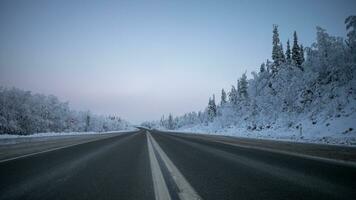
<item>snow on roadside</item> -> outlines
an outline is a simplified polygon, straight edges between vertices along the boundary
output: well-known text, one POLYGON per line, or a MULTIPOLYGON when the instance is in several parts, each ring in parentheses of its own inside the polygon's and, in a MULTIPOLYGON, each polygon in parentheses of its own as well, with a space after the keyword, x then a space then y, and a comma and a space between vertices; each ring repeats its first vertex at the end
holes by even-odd
POLYGON ((332 118, 324 120, 320 120, 316 123, 308 119, 301 120, 298 128, 294 127, 287 128, 280 123, 280 126, 276 125, 277 126, 267 129, 267 128, 260 130, 249 130, 244 126, 217 127, 212 124, 206 125, 200 125, 189 127, 184 127, 177 130, 178 131, 193 133, 211 134, 216 135, 223 135, 241 137, 263 139, 277 140, 301 142, 311 143, 328 144, 339 145, 356 146, 356 112, 351 115, 346 117, 342 116, 338 118, 332 118))

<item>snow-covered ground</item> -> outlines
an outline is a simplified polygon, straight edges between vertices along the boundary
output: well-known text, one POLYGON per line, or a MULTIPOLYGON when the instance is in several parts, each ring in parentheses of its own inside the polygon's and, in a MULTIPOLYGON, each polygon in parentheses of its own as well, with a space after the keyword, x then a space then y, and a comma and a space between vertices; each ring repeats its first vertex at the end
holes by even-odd
POLYGON ((178 129, 178 131, 194 133, 198 133, 220 135, 227 135, 232 136, 265 139, 280 140, 301 142, 329 144, 341 145, 356 146, 356 113, 354 113, 346 117, 342 116, 338 118, 333 118, 325 120, 321 120, 315 123, 308 119, 300 121, 298 128, 282 126, 281 122, 279 126, 272 127, 268 129, 256 130, 249 130, 244 127, 238 126, 233 126, 225 128, 217 127, 212 124, 206 126, 200 125, 178 129))

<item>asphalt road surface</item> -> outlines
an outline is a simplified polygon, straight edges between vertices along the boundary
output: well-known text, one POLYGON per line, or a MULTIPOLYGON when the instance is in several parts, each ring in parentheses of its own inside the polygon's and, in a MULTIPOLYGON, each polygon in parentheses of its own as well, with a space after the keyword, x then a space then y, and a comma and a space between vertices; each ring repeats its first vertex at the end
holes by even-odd
MULTIPOLYGON (((229 199, 356 199, 356 165, 352 163, 333 162, 327 159, 320 159, 308 156, 304 157, 286 153, 230 144, 212 139, 207 136, 190 136, 186 134, 168 133, 142 130, 135 132, 125 133, 110 137, 66 147, 5 161, 0 161, 0 199, 149 199, 212 199, 216 200, 229 199)), ((355 151, 347 149, 343 151, 355 151)))

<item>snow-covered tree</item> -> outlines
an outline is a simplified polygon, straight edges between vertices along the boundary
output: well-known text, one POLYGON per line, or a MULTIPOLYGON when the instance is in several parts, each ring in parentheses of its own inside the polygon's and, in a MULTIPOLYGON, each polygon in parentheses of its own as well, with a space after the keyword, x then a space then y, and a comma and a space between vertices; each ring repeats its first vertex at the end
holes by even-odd
POLYGON ((86 132, 90 130, 90 124, 91 126, 90 122, 91 120, 90 119, 90 115, 89 111, 88 111, 85 117, 85 130, 86 132))
POLYGON ((215 95, 213 95, 213 98, 209 98, 209 100, 207 108, 207 112, 209 121, 211 121, 216 117, 217 113, 217 109, 215 101, 215 95))
POLYGON ((290 42, 288 39, 287 44, 287 48, 285 54, 285 56, 287 64, 291 64, 292 60, 291 62, 291 51, 290 46, 290 42))
POLYGON ((248 97, 248 84, 247 80, 246 71, 241 77, 239 81, 238 82, 238 93, 239 97, 243 99, 247 99, 248 97))
POLYGON ((273 25, 273 29, 272 48, 272 58, 274 62, 274 67, 272 71, 274 73, 278 71, 278 67, 283 63, 283 56, 284 58, 282 47, 280 42, 278 29, 278 25, 273 25))
POLYGON ((259 130, 273 128, 298 128, 300 123, 308 119, 314 122, 318 118, 323 121, 336 116, 351 116, 356 110, 356 86, 356 61, 351 46, 354 38, 354 19, 347 19, 346 24, 349 35, 347 40, 329 35, 325 30, 319 27, 317 29, 317 40, 309 47, 304 48, 299 42, 295 31, 292 52, 288 40, 285 54, 286 62, 279 62, 280 56, 277 52, 281 49, 277 26, 274 27, 273 36, 273 62, 267 61, 260 66, 258 73, 252 72, 252 78, 248 80, 245 72, 238 81, 237 88, 233 85, 228 94, 228 101, 224 106, 214 106, 213 99, 209 99, 208 107, 204 112, 200 111, 196 114, 186 114, 177 118, 177 128, 193 127, 206 128, 210 131, 229 129, 238 127, 253 130, 259 130), (212 114, 215 107, 218 115, 212 114), (306 55, 304 59, 304 50, 306 55))
POLYGON ((305 56, 304 53, 305 55, 304 51, 304 47, 301 43, 300 48, 300 63, 303 64, 305 60, 305 56))
POLYGON ((293 38, 292 56, 292 61, 294 65, 303 71, 303 67, 301 66, 302 64, 302 59, 300 47, 298 43, 298 39, 296 31, 294 31, 293 38))
POLYGON ((69 103, 59 101, 58 98, 52 95, 47 96, 39 94, 32 94, 31 92, 13 88, 9 89, 9 88, 0 87, 0 134, 27 134, 43 132, 92 131, 117 130, 126 129, 129 125, 129 123, 116 117, 115 120, 108 120, 108 117, 95 115, 92 114, 88 115, 88 112, 80 112, 69 109, 69 103))
POLYGON ((222 89, 221 94, 221 98, 220 105, 222 106, 226 104, 227 102, 227 97, 226 93, 224 89, 222 89))
POLYGON ((173 130, 175 128, 175 124, 173 119, 173 115, 171 114, 169 114, 168 119, 167 128, 171 130, 173 130))
POLYGON ((286 58, 284 53, 282 52, 284 52, 282 43, 280 43, 280 52, 281 54, 280 55, 281 59, 280 57, 281 64, 285 63, 286 62, 286 58))
POLYGON ((229 102, 234 105, 236 105, 238 101, 238 93, 235 87, 236 86, 232 86, 230 91, 229 94, 229 102))
POLYGON ((262 63, 260 67, 260 73, 264 73, 266 71, 265 64, 266 63, 262 63))
POLYGON ((353 62, 356 62, 355 59, 356 61, 356 16, 350 16, 345 19, 346 29, 348 31, 347 36, 346 43, 347 45, 350 49, 350 54, 353 60, 353 62))

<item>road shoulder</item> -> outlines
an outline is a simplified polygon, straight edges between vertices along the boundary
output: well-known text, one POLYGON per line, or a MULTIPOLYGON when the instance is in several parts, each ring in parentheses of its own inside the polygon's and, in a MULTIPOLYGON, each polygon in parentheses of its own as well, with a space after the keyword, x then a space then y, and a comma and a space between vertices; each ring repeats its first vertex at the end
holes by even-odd
POLYGON ((76 135, 66 136, 60 136, 44 138, 35 138, 32 140, 28 140, 19 142, 0 144, 0 163, 3 162, 33 155, 46 152, 77 145, 98 140, 109 138, 124 134, 136 132, 138 131, 128 131, 126 132, 122 132, 114 133, 116 132, 105 134, 96 134, 82 135, 74 136, 76 135))
POLYGON ((203 140, 212 142, 216 142, 228 145, 238 146, 239 147, 265 151, 282 154, 286 154, 301 157, 320 160, 324 161, 356 166, 356 147, 331 145, 306 143, 283 141, 278 141, 258 139, 246 138, 242 138, 229 136, 225 136, 202 134, 171 132, 167 133, 175 136, 192 139, 203 140))

